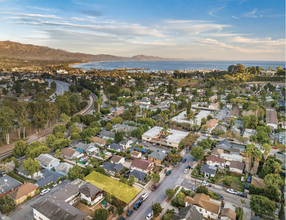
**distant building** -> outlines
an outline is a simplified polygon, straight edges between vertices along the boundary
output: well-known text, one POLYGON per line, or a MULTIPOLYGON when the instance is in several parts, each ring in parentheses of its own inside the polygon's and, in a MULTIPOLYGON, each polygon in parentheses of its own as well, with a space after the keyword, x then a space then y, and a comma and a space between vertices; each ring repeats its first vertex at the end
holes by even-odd
POLYGON ((34 159, 37 160, 38 160, 40 164, 43 168, 47 169, 51 170, 50 169, 54 168, 59 165, 60 161, 59 159, 55 158, 52 156, 48 154, 40 154, 39 156, 34 159))
POLYGON ((217 167, 211 166, 207 164, 205 164, 201 167, 200 172, 204 174, 205 177, 215 177, 216 171, 217 171, 217 167))
POLYGON ((275 111, 271 111, 267 110, 266 113, 266 124, 272 128, 273 129, 277 129, 278 125, 277 112, 275 111))
POLYGON ((171 220, 203 220, 203 216, 193 205, 189 205, 189 206, 182 208, 179 211, 179 213, 174 213, 171 220))

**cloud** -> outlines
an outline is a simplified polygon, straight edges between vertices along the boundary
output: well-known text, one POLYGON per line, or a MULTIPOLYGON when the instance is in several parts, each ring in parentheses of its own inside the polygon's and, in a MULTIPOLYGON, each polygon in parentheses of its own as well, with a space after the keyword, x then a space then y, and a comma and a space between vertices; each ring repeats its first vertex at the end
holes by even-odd
POLYGON ((237 17, 233 15, 232 14, 232 18, 237 19, 239 19, 239 17, 237 17))
POLYGON ((247 17, 257 18, 258 16, 254 14, 257 12, 257 8, 256 7, 253 11, 245 13, 244 16, 247 17))
POLYGON ((215 37, 231 37, 238 36, 249 35, 253 35, 251 34, 244 34, 230 33, 208 33, 206 34, 202 34, 205 35, 215 37))
POLYGON ((24 13, 20 13, 4 12, 0 12, 0 16, 1 14, 3 15, 7 15, 20 16, 24 18, 40 18, 55 19, 59 19, 61 18, 55 15, 47 14, 40 14, 24 13))
POLYGON ((215 13, 226 7, 225 4, 224 6, 210 10, 208 13, 210 15, 215 17, 219 17, 218 16, 213 14, 215 13))
POLYGON ((164 22, 168 24, 168 25, 162 28, 166 29, 164 30, 173 31, 177 31, 175 32, 179 34, 196 35, 204 32, 211 31, 215 31, 213 30, 219 31, 223 30, 223 28, 227 27, 231 27, 231 25, 217 24, 210 22, 212 21, 198 20, 168 20, 164 22))
POLYGON ((103 13, 97 10, 81 10, 81 13, 85 14, 85 15, 94 17, 98 17, 103 15, 103 13))
POLYGON ((246 38, 238 36, 232 39, 233 42, 248 44, 258 44, 266 46, 285 46, 285 39, 281 39, 273 40, 270 38, 269 37, 264 39, 254 38, 246 38))

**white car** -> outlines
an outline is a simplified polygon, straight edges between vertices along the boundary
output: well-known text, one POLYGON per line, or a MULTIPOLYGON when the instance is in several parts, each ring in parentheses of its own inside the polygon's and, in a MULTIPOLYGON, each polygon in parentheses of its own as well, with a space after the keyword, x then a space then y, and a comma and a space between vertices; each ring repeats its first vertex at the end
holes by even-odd
POLYGON ((237 195, 237 191, 236 191, 232 189, 227 189, 226 191, 229 193, 237 195))
POLYGON ((190 171, 187 169, 186 169, 184 170, 184 174, 186 174, 190 171))
POLYGON ((50 189, 48 188, 43 190, 42 190, 40 194, 41 196, 44 195, 50 191, 50 189))
POLYGON ((151 219, 153 216, 153 211, 152 211, 146 216, 146 220, 151 220, 151 219))
POLYGON ((141 198, 142 201, 144 201, 148 198, 148 194, 146 193, 144 193, 141 198))
POLYGON ((202 185, 207 186, 209 184, 206 182, 202 182, 201 181, 202 185))

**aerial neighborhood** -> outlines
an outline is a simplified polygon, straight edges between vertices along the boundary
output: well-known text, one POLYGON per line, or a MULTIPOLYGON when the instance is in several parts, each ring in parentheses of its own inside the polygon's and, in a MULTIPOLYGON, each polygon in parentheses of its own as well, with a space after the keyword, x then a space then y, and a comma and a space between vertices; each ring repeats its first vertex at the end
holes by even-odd
POLYGON ((0 203, 1 219, 12 219, 62 220, 122 220, 126 219, 199 220, 205 219, 238 220, 285 219, 286 128, 285 119, 285 69, 270 66, 268 70, 258 67, 246 67, 241 64, 229 66, 227 71, 210 70, 206 71, 159 71, 128 69, 106 70, 86 70, 71 68, 67 65, 40 68, 33 71, 22 69, 0 69, 0 127, 1 131, 0 150, 1 163, 0 184, 1 194, 0 203))

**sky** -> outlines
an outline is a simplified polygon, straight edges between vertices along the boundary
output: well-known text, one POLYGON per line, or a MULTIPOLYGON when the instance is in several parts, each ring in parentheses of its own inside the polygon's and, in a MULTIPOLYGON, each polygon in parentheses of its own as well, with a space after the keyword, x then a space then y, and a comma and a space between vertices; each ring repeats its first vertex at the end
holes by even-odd
POLYGON ((179 58, 187 60, 199 59, 210 60, 242 60, 281 61, 285 60, 285 0, 279 0, 154 0, 44 0, 0 0, 0 41, 8 40, 28 44, 32 44, 67 50, 71 52, 79 52, 93 54, 108 54, 129 57, 141 54, 171 58, 179 58))

